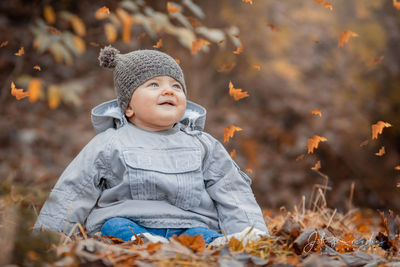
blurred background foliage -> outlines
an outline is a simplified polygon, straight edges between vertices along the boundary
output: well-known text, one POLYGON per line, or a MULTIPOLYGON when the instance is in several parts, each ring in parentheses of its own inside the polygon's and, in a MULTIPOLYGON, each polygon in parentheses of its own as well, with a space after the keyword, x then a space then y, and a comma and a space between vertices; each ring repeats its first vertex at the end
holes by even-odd
MULTIPOLYGON (((2 83, 0 94, 0 194, 2 198, 1 207, 10 207, 10 194, 24 196, 19 205, 37 211, 61 173, 73 158, 94 135, 90 120, 90 111, 95 105, 114 98, 112 72, 99 67, 97 57, 101 47, 111 44, 123 53, 138 49, 159 49, 179 60, 185 74, 189 99, 202 105, 208 109, 206 130, 222 142, 224 129, 232 124, 243 128, 225 146, 229 152, 236 150, 236 160, 242 169, 250 168, 256 197, 263 209, 276 210, 282 206, 291 207, 299 202, 303 195, 309 198, 314 184, 323 182, 321 175, 310 169, 320 159, 322 167, 320 171, 328 176, 330 189, 327 194, 328 204, 345 212, 349 207, 351 183, 355 184, 353 206, 400 211, 400 195, 396 184, 399 180, 400 172, 394 168, 400 164, 400 53, 398 47, 400 39, 400 10, 395 9, 393 1, 375 0, 346 1, 338 0, 332 2, 332 10, 315 1, 275 1, 255 0, 252 4, 237 0, 203 1, 188 0, 162 1, 127 0, 119 1, 50 1, 15 1, 0 1, 0 75, 2 83), (228 81, 249 93, 249 97, 236 101, 228 94, 228 81), (313 154, 307 154, 307 139, 315 135, 327 138, 313 154), (391 123, 376 140, 371 140, 371 125, 381 120, 391 123), (12 80, 18 88, 30 91, 31 97, 17 101, 9 92, 12 80), (338 36, 347 29, 358 34, 342 47, 338 47, 338 36), (381 146, 385 146, 386 154, 380 157, 375 155, 381 146), (323 112, 321 117, 311 114, 315 108, 323 112), (24 54, 16 57, 19 48, 24 46, 24 54), (199 42, 199 51, 193 49, 192 43, 199 42), (242 53, 232 53, 242 48, 242 53)), ((26 223, 32 227, 34 213, 26 223)))

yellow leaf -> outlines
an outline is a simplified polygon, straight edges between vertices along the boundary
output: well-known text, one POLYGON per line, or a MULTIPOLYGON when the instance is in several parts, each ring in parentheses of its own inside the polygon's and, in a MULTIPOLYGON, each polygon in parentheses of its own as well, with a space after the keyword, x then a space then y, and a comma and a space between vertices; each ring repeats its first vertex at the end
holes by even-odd
POLYGON ((248 3, 252 5, 253 4, 253 0, 241 0, 245 3, 248 3))
POLYGON ((71 21, 72 27, 77 35, 81 36, 85 36, 86 34, 86 28, 84 22, 76 15, 72 15, 71 17, 71 21))
POLYGON ((162 44, 162 39, 159 39, 159 40, 156 45, 153 45, 153 49, 154 48, 158 49, 161 48, 163 43, 162 44))
POLYGON ((95 15, 96 19, 102 20, 106 18, 107 18, 110 13, 110 11, 108 7, 104 6, 96 10, 95 15))
POLYGON ((56 15, 53 8, 51 6, 47 5, 45 7, 44 5, 43 13, 45 20, 47 23, 48 24, 54 24, 56 20, 56 15))
POLYGON ((394 168, 396 170, 400 170, 400 165, 399 165, 394 168))
POLYGON ((233 149, 230 154, 231 158, 234 158, 236 155, 236 149, 233 149))
POLYGON ((241 99, 249 96, 248 92, 244 91, 242 93, 242 89, 235 89, 230 80, 229 85, 229 95, 233 97, 235 101, 237 101, 241 99))
POLYGON ((58 107, 60 103, 61 99, 60 87, 56 85, 50 85, 47 92, 48 94, 48 104, 50 108, 50 109, 54 109, 58 107))
POLYGON ((104 25, 105 34, 108 42, 111 43, 115 42, 117 40, 118 34, 117 30, 113 25, 112 23, 108 23, 104 25))
POLYGON ((31 103, 36 102, 39 98, 41 91, 42 86, 42 82, 41 79, 35 78, 33 78, 29 83, 28 88, 29 96, 29 100, 31 103))
POLYGON ((317 109, 316 109, 312 111, 312 114, 315 115, 319 115, 321 118, 322 114, 321 111, 317 109))
POLYGON ((233 136, 235 132, 235 131, 239 131, 243 130, 239 127, 232 125, 228 126, 228 127, 224 129, 224 143, 229 141, 229 138, 233 138, 233 136))
POLYGON ((345 30, 344 32, 339 34, 338 47, 343 47, 345 43, 347 43, 351 37, 357 37, 358 35, 358 34, 349 30, 345 30))
POLYGON ((17 56, 22 56, 24 53, 24 47, 21 47, 17 53, 14 54, 17 56))
POLYGON ((203 46, 204 45, 208 45, 211 43, 209 42, 208 41, 201 38, 198 39, 192 42, 192 49, 191 54, 193 55, 197 53, 197 51, 201 50, 203 46))
POLYGON ((167 2, 167 8, 168 12, 173 13, 179 12, 180 10, 180 9, 169 2, 167 2))
POLYGON ((77 36, 74 36, 73 38, 73 42, 78 52, 81 53, 85 52, 86 48, 86 47, 85 43, 83 39, 77 36))
POLYGON ((15 86, 14 82, 11 82, 11 95, 16 97, 17 100, 19 100, 29 96, 29 92, 24 92, 23 89, 17 89, 15 86))
POLYGON ((308 154, 313 153, 315 148, 316 149, 317 149, 319 144, 319 142, 324 142, 328 140, 324 137, 322 137, 317 135, 316 135, 311 138, 308 139, 308 154))
POLYGON ((375 124, 374 124, 371 126, 372 130, 372 139, 376 139, 378 138, 378 134, 382 134, 383 128, 385 127, 389 127, 393 126, 389 123, 381 121, 379 121, 375 124))
POLYGON ((332 12, 333 8, 332 4, 331 4, 327 2, 322 5, 322 6, 326 8, 329 8, 332 12))
POLYGON ((41 71, 41 67, 37 65, 36 65, 32 68, 39 71, 41 71))
POLYGON ((313 170, 319 170, 321 168, 321 164, 319 159, 316 164, 315 163, 314 167, 310 168, 313 170))
POLYGON ((130 41, 131 28, 133 21, 133 20, 131 16, 124 10, 120 8, 119 7, 116 11, 117 15, 120 19, 122 21, 123 25, 122 41, 125 43, 131 42, 130 41))
POLYGON ((398 0, 393 0, 393 6, 398 10, 400 10, 400 2, 396 1, 398 0))
POLYGON ((237 46, 237 48, 233 53, 238 55, 242 53, 243 51, 243 46, 241 45, 240 44, 238 48, 237 46))
POLYGON ((375 153, 375 155, 380 156, 381 156, 385 154, 385 149, 383 145, 377 153, 375 153))

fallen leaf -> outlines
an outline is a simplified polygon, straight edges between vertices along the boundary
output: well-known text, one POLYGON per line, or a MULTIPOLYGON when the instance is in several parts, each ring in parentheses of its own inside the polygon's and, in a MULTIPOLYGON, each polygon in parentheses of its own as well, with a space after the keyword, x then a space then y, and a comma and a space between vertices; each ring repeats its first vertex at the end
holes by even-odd
POLYGON ((339 34, 338 47, 343 47, 345 43, 347 43, 351 37, 357 37, 358 35, 358 34, 349 30, 345 30, 344 32, 339 34))
POLYGON ((383 128, 387 127, 391 127, 392 125, 389 123, 381 121, 379 121, 375 124, 374 124, 371 126, 372 130, 372 139, 376 139, 378 138, 378 134, 382 134, 383 128))
POLYGON ((21 47, 17 53, 14 54, 17 56, 22 56, 24 53, 24 47, 21 47))
POLYGON ((230 153, 230 157, 233 159, 236 155, 236 149, 233 149, 230 153))
POLYGON ((241 54, 243 51, 243 46, 241 45, 240 44, 238 48, 237 46, 237 48, 233 53, 237 55, 241 54))
POLYGON ((253 170, 250 168, 246 168, 245 171, 249 173, 253 173, 253 170))
POLYGON ((313 115, 319 115, 321 118, 322 114, 321 111, 317 109, 314 109, 312 112, 313 115))
POLYGON ((205 241, 202 235, 200 234, 193 236, 185 234, 182 234, 178 236, 174 235, 173 238, 183 245, 190 248, 195 251, 198 252, 203 252, 205 248, 205 241))
POLYGON ((29 97, 29 92, 24 92, 23 89, 17 89, 15 86, 14 82, 11 82, 11 95, 16 97, 17 100, 24 99, 22 98, 29 97))
POLYGON ((372 58, 368 61, 368 65, 371 65, 377 63, 381 63, 383 61, 384 57, 385 56, 381 56, 372 58))
POLYGON ((39 98, 41 91, 42 87, 42 83, 41 79, 35 78, 33 78, 29 83, 28 88, 29 96, 29 100, 31 103, 36 102, 39 98))
POLYGON ((324 142, 328 140, 324 137, 322 137, 317 135, 316 135, 311 138, 308 139, 308 154, 313 153, 315 148, 316 149, 317 149, 319 144, 319 142, 324 142))
POLYGON ((260 70, 261 69, 260 65, 254 64, 252 67, 255 69, 260 70))
POLYGON ((400 10, 400 2, 396 1, 398 0, 393 0, 393 6, 398 10, 400 10))
POLYGON ((163 43, 162 44, 162 39, 159 39, 159 40, 156 45, 153 45, 153 49, 154 48, 158 49, 161 48, 163 43))
POLYGON ((169 2, 167 2, 167 8, 168 12, 173 13, 179 12, 180 10, 180 9, 169 2))
POLYGON ((381 156, 385 154, 385 149, 383 145, 379 150, 379 152, 378 153, 374 153, 376 154, 374 155, 381 156))
POLYGON ((321 168, 321 164, 319 159, 316 164, 315 163, 314 167, 310 168, 313 170, 319 170, 321 168))
POLYGON ((104 6, 96 10, 95 15, 96 19, 102 20, 106 18, 107 18, 110 13, 110 11, 108 7, 104 6))
POLYGON ((364 140, 360 145, 360 147, 366 146, 369 142, 368 140, 364 140))
POLYGON ((4 47, 8 45, 8 41, 3 41, 2 43, 1 41, 0 48, 4 47))
POLYGON ((237 126, 231 125, 229 126, 228 127, 224 129, 224 143, 229 141, 229 138, 233 138, 234 133, 236 132, 234 131, 240 131, 243 129, 237 126))
POLYGON ((37 65, 36 65, 32 68, 39 71, 41 71, 41 67, 37 65))
POLYGON ((354 239, 355 239, 352 233, 349 233, 345 234, 343 239, 338 239, 337 242, 336 250, 340 253, 353 252, 356 247, 357 249, 357 246, 354 246, 353 243, 354 239))
POLYGON ((235 101, 237 101, 241 99, 249 96, 248 92, 244 91, 242 93, 242 89, 235 89, 230 80, 229 85, 229 95, 233 97, 235 101))
POLYGON ((327 2, 322 5, 322 6, 326 8, 329 8, 332 12, 333 8, 332 4, 331 4, 327 2))
POLYGON ((200 38, 192 42, 192 49, 191 54, 194 55, 198 52, 197 51, 201 50, 204 44, 205 45, 209 45, 210 43, 210 42, 204 39, 200 38))

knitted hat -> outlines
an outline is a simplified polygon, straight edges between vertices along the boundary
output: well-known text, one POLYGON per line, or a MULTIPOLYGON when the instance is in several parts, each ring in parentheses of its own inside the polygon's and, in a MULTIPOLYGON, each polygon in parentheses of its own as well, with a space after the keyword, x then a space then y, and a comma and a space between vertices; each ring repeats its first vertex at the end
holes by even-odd
POLYGON ((126 54, 122 54, 110 45, 101 49, 99 57, 100 66, 110 68, 114 68, 114 85, 120 109, 124 113, 131 99, 133 92, 141 85, 145 82, 157 76, 161 76, 165 75, 173 78, 181 84, 186 95, 186 87, 183 72, 177 62, 170 56, 162 52, 155 50, 137 50, 126 54))

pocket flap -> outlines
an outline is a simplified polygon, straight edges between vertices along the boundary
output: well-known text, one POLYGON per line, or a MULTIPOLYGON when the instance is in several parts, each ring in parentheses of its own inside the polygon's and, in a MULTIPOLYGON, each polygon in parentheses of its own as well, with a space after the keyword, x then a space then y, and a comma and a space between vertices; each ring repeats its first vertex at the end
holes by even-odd
POLYGON ((139 169, 150 170, 165 173, 183 173, 193 171, 199 169, 201 165, 201 150, 197 148, 188 148, 166 149, 155 149, 133 148, 123 152, 126 164, 133 168, 139 169))

